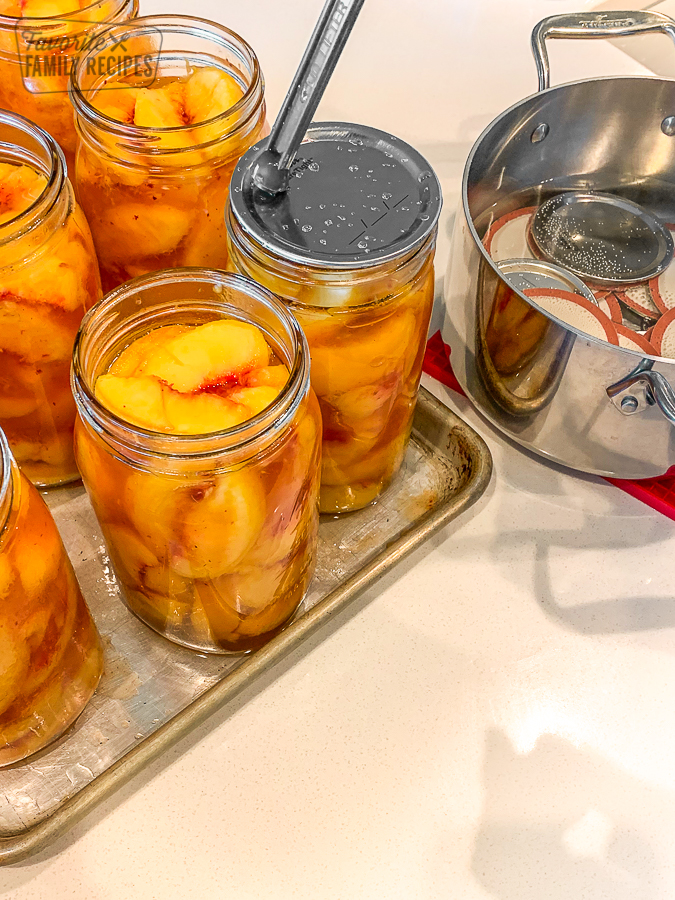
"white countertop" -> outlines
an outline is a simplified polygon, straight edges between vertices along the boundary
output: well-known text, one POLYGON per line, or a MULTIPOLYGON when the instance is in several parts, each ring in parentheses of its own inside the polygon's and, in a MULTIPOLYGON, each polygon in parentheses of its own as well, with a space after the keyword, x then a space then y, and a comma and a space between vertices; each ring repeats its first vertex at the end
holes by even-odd
MULTIPOLYGON (((0 871, 1 900, 185 900, 192 897, 292 900, 669 900, 675 896, 675 575, 675 525, 599 479, 578 477, 545 464, 504 442, 463 400, 426 379, 426 383, 485 437, 494 456, 495 476, 483 499, 404 563, 307 645, 90 815, 44 855, 0 871)), ((535 89, 535 73, 528 47, 530 27, 544 15, 593 4, 534 0, 368 0, 318 116, 367 122, 405 137, 426 154, 443 180, 446 200, 438 259, 442 274, 464 158, 481 129, 501 110, 535 89)), ((142 0, 142 11, 189 12, 218 19, 251 40, 266 73, 271 112, 275 114, 319 10, 322 0, 194 0, 142 0)), ((600 43, 559 43, 551 50, 554 80, 645 70, 615 48, 600 43)))

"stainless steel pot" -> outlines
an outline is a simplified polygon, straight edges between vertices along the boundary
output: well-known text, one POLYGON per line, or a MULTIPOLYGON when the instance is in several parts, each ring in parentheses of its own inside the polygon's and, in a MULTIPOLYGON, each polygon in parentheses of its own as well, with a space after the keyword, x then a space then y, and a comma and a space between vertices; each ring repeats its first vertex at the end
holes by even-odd
POLYGON ((546 38, 604 38, 663 31, 675 41, 675 21, 655 12, 561 14, 544 20, 533 31, 532 42, 539 75, 539 92, 506 111, 489 126, 475 144, 467 162, 446 287, 444 338, 451 346, 453 370, 469 397, 498 428, 526 448, 577 470, 621 478, 643 478, 664 474, 675 461, 675 361, 652 357, 604 343, 569 326, 543 310, 507 282, 481 243, 490 223, 510 211, 539 204, 552 195, 568 190, 603 191, 637 202, 667 223, 675 223, 675 81, 641 77, 600 78, 550 88, 546 38))

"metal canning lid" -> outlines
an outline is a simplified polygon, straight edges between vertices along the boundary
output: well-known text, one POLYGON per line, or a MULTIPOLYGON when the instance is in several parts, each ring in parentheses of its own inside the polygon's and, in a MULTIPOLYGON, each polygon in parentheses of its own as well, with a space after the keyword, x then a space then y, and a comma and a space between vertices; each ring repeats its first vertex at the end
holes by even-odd
POLYGON ((549 288, 566 290, 583 296, 592 303, 596 302, 593 292, 578 277, 562 268, 546 261, 527 259, 523 258, 500 261, 496 265, 509 283, 518 290, 523 291, 535 288, 549 288))
POLYGON ((362 268, 395 260, 420 246, 436 226, 441 209, 442 199, 439 181, 429 163, 408 144, 391 135, 373 128, 347 123, 315 123, 309 128, 292 166, 288 192, 271 198, 254 186, 251 176, 251 164, 264 142, 255 145, 241 158, 234 171, 230 192, 231 211, 240 228, 265 250, 294 263, 340 269, 362 268))
POLYGON ((673 256, 673 239, 668 229, 647 210, 637 204, 615 195, 596 192, 570 191, 553 197, 542 204, 533 217, 530 229, 531 238, 542 255, 576 274, 607 285, 623 285, 646 280, 656 276, 668 266, 673 256))

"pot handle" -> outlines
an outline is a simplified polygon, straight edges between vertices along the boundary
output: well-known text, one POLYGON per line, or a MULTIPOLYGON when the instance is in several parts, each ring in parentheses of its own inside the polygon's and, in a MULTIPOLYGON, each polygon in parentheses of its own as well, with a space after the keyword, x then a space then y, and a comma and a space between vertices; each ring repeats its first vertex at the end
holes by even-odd
POLYGON ((545 43, 547 38, 557 39, 566 38, 572 39, 615 38, 642 34, 659 33, 668 34, 675 44, 675 21, 662 13, 650 11, 617 11, 599 13, 595 12, 562 14, 548 17, 539 22, 533 30, 531 42, 539 79, 539 92, 550 88, 550 68, 548 54, 545 43))
POLYGON ((667 420, 675 426, 675 392, 666 378, 660 373, 653 371, 653 361, 644 359, 635 369, 624 378, 607 388, 607 395, 614 405, 625 415, 632 415, 652 406, 656 405, 667 420))

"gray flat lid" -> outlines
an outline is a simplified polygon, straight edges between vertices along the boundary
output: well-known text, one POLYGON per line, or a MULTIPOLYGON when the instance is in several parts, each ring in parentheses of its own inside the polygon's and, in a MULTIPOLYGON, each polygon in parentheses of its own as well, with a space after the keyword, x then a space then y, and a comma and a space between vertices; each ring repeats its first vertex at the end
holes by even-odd
POLYGON ((596 303, 594 294, 577 276, 558 266, 543 260, 523 259, 502 260, 496 264, 509 283, 522 292, 535 288, 561 289, 583 296, 592 303, 596 303))
POLYGON ((319 123, 310 127, 293 164, 288 192, 271 198, 252 184, 251 164, 264 141, 255 146, 239 161, 232 178, 230 198, 233 213, 241 228, 264 248, 292 262, 339 268, 354 268, 373 265, 397 258, 423 243, 437 223, 442 203, 440 184, 428 162, 408 144, 382 131, 349 123, 319 123))
POLYGON ((545 257, 576 274, 608 285, 625 284, 651 279, 667 267, 673 255, 673 239, 667 228, 645 209, 634 203, 614 195, 597 192, 570 191, 553 197, 541 205, 533 217, 530 232, 535 245, 545 257))

